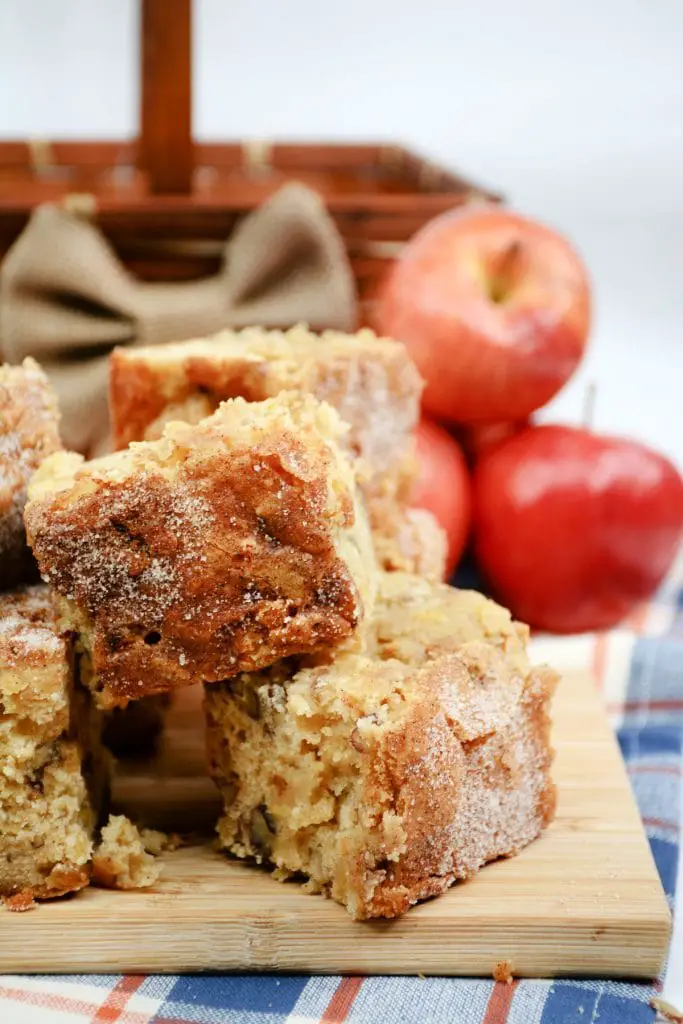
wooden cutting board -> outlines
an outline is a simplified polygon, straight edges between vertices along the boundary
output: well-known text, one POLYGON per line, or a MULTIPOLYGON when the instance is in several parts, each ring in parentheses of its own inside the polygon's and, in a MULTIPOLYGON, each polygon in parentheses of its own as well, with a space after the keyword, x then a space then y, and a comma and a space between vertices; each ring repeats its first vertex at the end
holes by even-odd
MULTIPOLYGON (((212 850, 209 838, 167 854, 164 878, 155 891, 113 892, 90 888, 76 897, 51 902, 23 915, 0 911, 0 969, 5 972, 167 972, 234 969, 397 974, 491 975, 496 964, 506 960, 515 976, 583 975, 653 977, 660 969, 669 941, 670 915, 629 786, 625 769, 592 681, 584 674, 570 674, 561 682, 555 705, 556 780, 559 787, 558 816, 546 834, 515 858, 488 865, 477 877, 414 909, 397 921, 353 922, 344 909, 320 896, 305 896, 296 883, 276 883, 265 870, 230 860, 212 850)), ((178 830, 203 828, 207 836, 218 807, 212 786, 203 774, 199 691, 185 693, 170 715, 164 749, 155 767, 138 766, 120 780, 116 797, 125 810, 149 823, 178 830)))

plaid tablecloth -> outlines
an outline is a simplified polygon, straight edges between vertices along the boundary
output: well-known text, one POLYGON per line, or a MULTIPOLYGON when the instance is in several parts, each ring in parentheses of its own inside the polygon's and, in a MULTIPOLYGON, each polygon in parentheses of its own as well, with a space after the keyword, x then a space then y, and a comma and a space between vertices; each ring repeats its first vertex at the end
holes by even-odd
MULTIPOLYGON (((649 1001, 662 996, 680 1008, 683 1004, 683 912, 679 912, 667 973, 653 985, 594 980, 514 982, 510 985, 487 980, 387 977, 372 978, 253 975, 139 977, 135 976, 0 977, 0 1024, 251 1024, 407 1024, 420 1021, 436 1024, 648 1024, 657 1017, 649 1001)), ((681 562, 654 602, 643 608, 618 630, 607 634, 534 640, 535 654, 561 669, 588 665, 594 670, 618 734, 663 886, 673 907, 682 819, 683 733, 683 566, 681 562)))

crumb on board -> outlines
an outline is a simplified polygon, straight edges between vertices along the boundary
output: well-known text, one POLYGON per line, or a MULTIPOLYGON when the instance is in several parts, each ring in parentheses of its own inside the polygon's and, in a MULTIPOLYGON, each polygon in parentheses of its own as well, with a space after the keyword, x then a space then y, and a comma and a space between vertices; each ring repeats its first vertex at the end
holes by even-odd
MULTIPOLYGON (((125 815, 111 815, 107 823, 102 830, 100 842, 94 853, 92 863, 92 879, 94 884, 107 888, 120 889, 134 889, 147 888, 156 884, 162 872, 162 867, 147 848, 143 836, 134 824, 125 815)), ((155 838, 151 842, 152 846, 160 851, 164 848, 163 842, 166 838, 163 833, 157 833, 144 829, 155 838)))
POLYGON ((157 856, 164 852, 173 851, 179 848, 181 844, 181 837, 176 833, 167 834, 161 831, 145 828, 139 830, 142 843, 147 853, 157 856))
POLYGON ((5 907, 11 912, 20 913, 32 910, 38 906, 30 891, 26 890, 4 898, 5 907))
POLYGON ((512 966, 509 961, 505 960, 495 962, 493 970, 493 977, 495 981, 510 984, 513 982, 512 966))
POLYGON ((683 1024, 683 1012, 679 1010, 662 998, 656 997, 650 1000, 650 1007, 655 1010, 657 1014, 657 1020, 669 1022, 669 1024, 683 1024))

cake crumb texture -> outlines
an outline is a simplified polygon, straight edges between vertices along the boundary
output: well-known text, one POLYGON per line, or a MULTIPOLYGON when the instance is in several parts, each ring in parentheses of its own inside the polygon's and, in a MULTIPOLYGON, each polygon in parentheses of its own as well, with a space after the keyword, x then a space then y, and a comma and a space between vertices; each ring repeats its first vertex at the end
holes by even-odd
POLYGON ((5 897, 3 901, 6 909, 14 913, 24 913, 36 908, 37 903, 30 891, 24 890, 13 895, 5 897))
POLYGON ((162 852, 171 852, 177 849, 181 846, 181 841, 180 836, 175 833, 167 834, 161 831, 147 828, 140 829, 140 836, 144 847, 147 852, 155 856, 159 856, 162 852))
POLYGON ((163 851, 165 838, 162 833, 156 833, 152 836, 148 830, 147 839, 125 815, 110 815, 108 822, 102 829, 100 841, 94 852, 92 864, 92 875, 93 883, 106 888, 119 889, 140 889, 155 886, 162 873, 162 867, 150 850, 163 851))
POLYGON ((511 964, 506 960, 496 961, 493 969, 492 976, 495 981, 505 983, 509 985, 513 983, 514 977, 511 964))
POLYGON ((54 603, 47 587, 38 585, 0 595, 0 823, 0 894, 20 901, 49 898, 82 888, 89 881, 93 831, 106 786, 106 762, 99 745, 100 718, 87 691, 80 687, 74 677, 74 660, 68 643, 58 635, 54 603))

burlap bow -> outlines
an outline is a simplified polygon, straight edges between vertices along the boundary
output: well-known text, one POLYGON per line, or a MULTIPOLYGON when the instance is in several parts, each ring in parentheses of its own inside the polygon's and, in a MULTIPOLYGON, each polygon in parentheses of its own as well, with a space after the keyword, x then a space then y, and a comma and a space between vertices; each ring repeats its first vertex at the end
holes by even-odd
POLYGON ((101 232, 86 216, 49 204, 36 208, 27 226, 8 253, 0 269, 0 352, 6 361, 16 363, 31 354, 44 366, 60 398, 63 440, 68 447, 91 454, 106 450, 109 428, 107 401, 108 352, 116 345, 153 344, 208 334, 227 326, 240 327, 256 324, 281 328, 303 321, 315 328, 353 329, 356 317, 356 296, 352 274, 341 238, 317 194, 302 185, 288 184, 242 221, 225 245, 221 272, 201 281, 169 284, 143 283, 125 269, 101 232))

